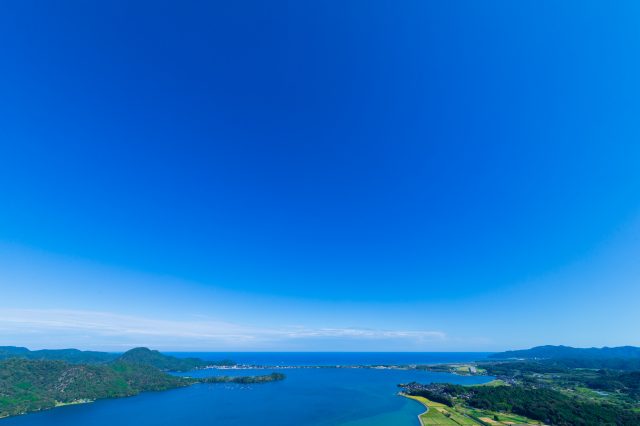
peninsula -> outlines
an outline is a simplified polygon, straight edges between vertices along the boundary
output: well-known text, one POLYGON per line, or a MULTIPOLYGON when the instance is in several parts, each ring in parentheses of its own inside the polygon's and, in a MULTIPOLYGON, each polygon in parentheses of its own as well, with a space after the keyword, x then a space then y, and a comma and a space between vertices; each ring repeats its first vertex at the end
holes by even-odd
POLYGON ((420 416, 421 425, 448 425, 465 424, 472 425, 549 424, 562 426, 615 424, 632 426, 640 424, 640 372, 637 367, 640 353, 640 348, 629 347, 580 349, 563 346, 544 346, 526 350, 505 352, 492 355, 490 361, 480 361, 461 368, 457 363, 418 367, 433 371, 444 371, 459 374, 486 374, 494 376, 495 380, 485 385, 473 386, 463 386, 446 383, 411 383, 399 385, 402 389, 401 395, 414 399, 426 406, 429 410, 420 416))

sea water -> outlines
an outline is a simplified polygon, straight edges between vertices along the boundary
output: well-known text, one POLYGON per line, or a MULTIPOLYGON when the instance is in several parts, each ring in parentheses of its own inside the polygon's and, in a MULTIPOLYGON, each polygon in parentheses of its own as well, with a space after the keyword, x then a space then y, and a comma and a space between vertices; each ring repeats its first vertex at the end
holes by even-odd
MULTIPOLYGON (((397 395, 399 383, 416 382, 448 382, 462 384, 474 384, 489 381, 491 377, 467 376, 411 370, 360 368, 270 368, 264 369, 225 370, 210 369, 184 373, 192 376, 239 375, 267 374, 277 370, 287 375, 285 380, 271 383, 246 385, 232 384, 202 384, 161 392, 148 392, 129 398, 102 400, 87 404, 62 407, 37 413, 0 420, 0 426, 88 425, 99 426, 162 426, 166 425, 221 426, 244 426, 254 424, 265 426, 418 426, 417 415, 425 410, 420 404, 397 395)), ((231 358, 242 364, 281 366, 411 364, 416 363, 461 362, 484 358, 486 354, 450 354, 434 353, 410 354, 370 353, 366 354, 312 353, 250 353, 238 354, 179 354, 194 355, 207 359, 231 358)))

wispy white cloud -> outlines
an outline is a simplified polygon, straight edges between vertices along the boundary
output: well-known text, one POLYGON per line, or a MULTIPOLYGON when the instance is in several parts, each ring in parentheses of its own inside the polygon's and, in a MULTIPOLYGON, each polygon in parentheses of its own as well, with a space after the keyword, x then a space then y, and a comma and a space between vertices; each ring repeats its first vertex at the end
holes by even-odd
POLYGON ((59 342, 56 346, 79 345, 92 347, 146 345, 164 348, 190 348, 230 350, 288 347, 303 343, 308 344, 314 341, 357 342, 367 341, 374 342, 391 341, 415 345, 446 340, 446 334, 440 331, 416 330, 387 330, 350 327, 340 328, 314 328, 299 326, 270 328, 251 326, 202 318, 179 320, 172 320, 132 316, 106 312, 67 310, 20 309, 0 308, 0 335, 8 339, 21 335, 21 341, 30 341, 24 336, 43 335, 49 336, 48 344, 59 342))
POLYGON ((437 331, 416 331, 394 330, 386 330, 359 328, 325 328, 311 329, 302 327, 293 331, 285 332, 289 337, 336 337, 359 338, 404 338, 427 339, 443 339, 447 336, 443 332, 437 331))

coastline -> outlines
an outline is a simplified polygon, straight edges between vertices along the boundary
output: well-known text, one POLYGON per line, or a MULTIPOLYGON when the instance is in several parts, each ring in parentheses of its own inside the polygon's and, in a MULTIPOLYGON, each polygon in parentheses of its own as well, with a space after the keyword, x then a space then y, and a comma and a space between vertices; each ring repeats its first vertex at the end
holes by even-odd
POLYGON ((61 402, 57 401, 55 402, 55 406, 50 408, 55 408, 72 405, 73 405, 92 403, 96 401, 92 399, 79 399, 74 401, 66 402, 61 402))
POLYGON ((425 423, 423 421, 422 416, 428 413, 430 409, 426 401, 426 398, 422 397, 414 396, 401 392, 399 392, 398 395, 418 402, 425 407, 425 411, 417 415, 417 416, 420 426, 425 426, 425 423))
POLYGON ((526 425, 531 426, 544 424, 542 422, 519 415, 510 413, 464 407, 457 405, 452 407, 438 402, 433 401, 425 397, 410 395, 400 391, 398 395, 411 399, 420 403, 427 409, 418 415, 419 422, 420 426, 451 425, 451 426, 468 425, 484 425, 488 426, 493 425, 526 425))
POLYGON ((444 363, 422 364, 339 364, 317 365, 289 365, 285 364, 279 365, 239 364, 228 366, 223 366, 213 365, 198 368, 194 370, 275 370, 298 369, 363 369, 386 370, 413 370, 437 372, 448 373, 463 376, 486 375, 485 371, 477 367, 477 362, 467 362, 463 363, 444 363))
MULTIPOLYGON (((42 411, 50 410, 61 407, 68 406, 93 403, 97 400, 91 399, 80 399, 75 401, 65 402, 55 401, 54 405, 49 407, 45 407, 35 410, 30 410, 15 414, 0 414, 0 419, 3 419, 11 417, 26 415, 42 411)), ((108 399, 107 397, 102 399, 108 399)))

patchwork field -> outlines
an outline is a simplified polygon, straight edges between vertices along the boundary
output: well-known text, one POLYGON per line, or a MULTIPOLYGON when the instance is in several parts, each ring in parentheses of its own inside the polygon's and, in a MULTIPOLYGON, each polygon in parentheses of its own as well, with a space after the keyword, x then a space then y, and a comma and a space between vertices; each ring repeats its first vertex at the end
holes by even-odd
POLYGON ((407 397, 415 400, 427 407, 427 411, 419 416, 419 418, 423 426, 440 425, 478 425, 479 423, 470 418, 443 404, 434 402, 423 397, 404 395, 407 397))
POLYGON ((524 417, 505 413, 499 413, 483 410, 474 410, 460 406, 450 407, 446 405, 432 401, 424 397, 402 394, 403 396, 417 401, 424 405, 427 409, 425 413, 418 415, 422 426, 468 426, 486 425, 495 426, 518 425, 540 425, 540 423, 524 417))

